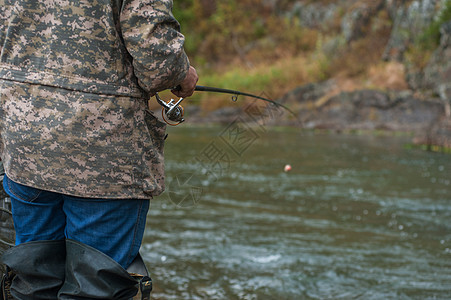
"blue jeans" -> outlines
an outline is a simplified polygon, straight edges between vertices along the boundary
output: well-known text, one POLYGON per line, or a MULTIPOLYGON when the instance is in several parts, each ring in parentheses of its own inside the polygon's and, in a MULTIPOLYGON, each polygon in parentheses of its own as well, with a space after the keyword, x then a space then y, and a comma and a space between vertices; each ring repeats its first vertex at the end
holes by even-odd
POLYGON ((31 241, 71 239, 81 242, 99 250, 111 257, 126 269, 137 255, 142 242, 150 201, 133 199, 121 200, 80 198, 42 190, 22 185, 14 182, 5 176, 3 183, 4 189, 11 198, 13 218, 16 232, 16 245, 31 241))

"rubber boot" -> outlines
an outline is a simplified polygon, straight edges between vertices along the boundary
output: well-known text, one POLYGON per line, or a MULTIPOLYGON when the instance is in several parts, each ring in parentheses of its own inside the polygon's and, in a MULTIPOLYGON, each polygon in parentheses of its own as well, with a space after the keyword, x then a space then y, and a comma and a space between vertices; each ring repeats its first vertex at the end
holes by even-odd
POLYGON ((8 267, 8 271, 4 276, 2 283, 2 287, 3 295, 5 299, 30 300, 49 299, 56 299, 58 292, 65 280, 65 263, 66 253, 64 239, 57 241, 37 241, 21 244, 7 250, 2 257, 3 263, 8 267))
POLYGON ((139 289, 137 295, 133 296, 133 300, 150 300, 150 294, 152 290, 152 281, 149 276, 148 271, 140 254, 139 253, 127 270, 128 273, 139 282, 139 289))
POLYGON ((85 244, 72 240, 66 240, 66 276, 64 284, 58 294, 58 299, 95 299, 126 300, 131 299, 138 294, 140 283, 140 278, 135 278, 132 276, 114 260, 100 251, 85 244))
POLYGON ((13 300, 12 296, 11 295, 11 283, 14 276, 13 272, 7 267, 6 266, 6 270, 4 273, 2 277, 1 286, 0 300, 13 300))

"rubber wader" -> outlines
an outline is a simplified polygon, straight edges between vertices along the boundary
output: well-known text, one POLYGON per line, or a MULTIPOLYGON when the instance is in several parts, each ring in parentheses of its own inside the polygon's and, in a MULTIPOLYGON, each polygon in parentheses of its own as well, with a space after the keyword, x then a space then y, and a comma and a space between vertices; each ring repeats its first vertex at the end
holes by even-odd
POLYGON ((71 240, 66 240, 66 277, 63 285, 58 294, 58 299, 129 299, 133 299, 138 293, 141 285, 144 289, 143 294, 139 299, 149 299, 151 285, 151 281, 147 274, 132 276, 115 261, 111 258, 98 250, 79 242, 71 240))
POLYGON ((11 299, 10 296, 14 299, 55 299, 55 296, 63 284, 65 279, 65 275, 66 245, 64 240, 56 241, 37 241, 25 243, 11 248, 4 253, 2 258, 3 262, 7 267, 7 272, 4 276, 2 282, 3 299, 11 299))
POLYGON ((150 299, 150 293, 152 289, 152 283, 142 258, 138 255, 127 270, 123 269, 117 262, 103 253, 85 244, 72 240, 63 241, 45 241, 25 243, 10 249, 5 253, 3 260, 10 272, 5 274, 2 284, 3 295, 4 299, 32 300, 45 299, 96 299, 125 300, 138 299, 145 300, 150 299))

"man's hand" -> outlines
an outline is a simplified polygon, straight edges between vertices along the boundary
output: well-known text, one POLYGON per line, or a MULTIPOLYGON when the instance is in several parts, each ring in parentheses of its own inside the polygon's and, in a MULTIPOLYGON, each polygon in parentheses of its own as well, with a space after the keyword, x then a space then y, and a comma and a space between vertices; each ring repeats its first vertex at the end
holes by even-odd
POLYGON ((182 98, 186 98, 191 96, 193 94, 198 80, 198 76, 196 71, 194 67, 190 66, 190 67, 187 74, 185 78, 176 89, 171 90, 172 93, 177 96, 182 98))

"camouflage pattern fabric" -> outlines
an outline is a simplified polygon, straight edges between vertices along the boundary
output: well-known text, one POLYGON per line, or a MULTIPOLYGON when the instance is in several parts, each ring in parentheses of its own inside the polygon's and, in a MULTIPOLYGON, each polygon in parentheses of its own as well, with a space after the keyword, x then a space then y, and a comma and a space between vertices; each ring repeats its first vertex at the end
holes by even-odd
POLYGON ((1 150, 6 172, 13 181, 38 188, 77 196, 99 198, 147 198, 160 194, 164 188, 164 173, 163 150, 165 125, 146 112, 148 98, 156 92, 176 86, 184 79, 189 67, 189 62, 183 49, 184 38, 179 31, 179 25, 172 15, 172 1, 130 0, 82 0, 78 1, 58 0, 0 0, 0 126, 2 137, 1 150))

